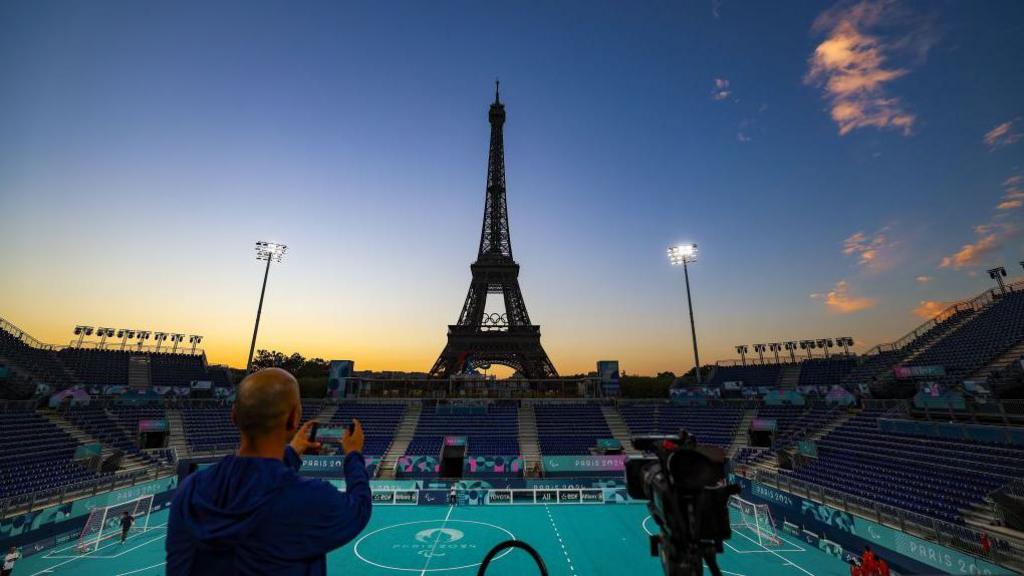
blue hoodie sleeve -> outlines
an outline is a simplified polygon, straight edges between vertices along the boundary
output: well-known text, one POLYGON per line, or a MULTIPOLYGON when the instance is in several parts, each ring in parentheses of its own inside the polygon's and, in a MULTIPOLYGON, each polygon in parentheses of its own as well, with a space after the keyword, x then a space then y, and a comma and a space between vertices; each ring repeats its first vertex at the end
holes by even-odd
MULTIPOLYGON (((345 457, 344 464, 346 491, 342 492, 330 483, 316 479, 300 479, 279 503, 283 518, 278 516, 278 521, 287 519, 281 529, 283 538, 278 542, 280 553, 295 559, 317 557, 346 544, 357 536, 367 525, 371 516, 372 498, 364 458, 360 453, 352 452, 345 457)), ((286 465, 291 464, 286 455, 286 465)))

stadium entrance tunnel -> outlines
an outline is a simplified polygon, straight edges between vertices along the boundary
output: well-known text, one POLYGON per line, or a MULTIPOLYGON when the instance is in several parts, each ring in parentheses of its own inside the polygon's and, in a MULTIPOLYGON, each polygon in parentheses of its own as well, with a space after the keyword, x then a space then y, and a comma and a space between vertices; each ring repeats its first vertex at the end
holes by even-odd
MULTIPOLYGON (((363 562, 372 566, 391 570, 427 573, 451 573, 458 570, 475 568, 480 565, 488 551, 500 542, 517 538, 512 532, 497 525, 479 521, 438 519, 394 524, 369 532, 358 539, 353 549, 356 557, 363 562)), ((513 550, 507 549, 494 557, 497 562, 513 550)))

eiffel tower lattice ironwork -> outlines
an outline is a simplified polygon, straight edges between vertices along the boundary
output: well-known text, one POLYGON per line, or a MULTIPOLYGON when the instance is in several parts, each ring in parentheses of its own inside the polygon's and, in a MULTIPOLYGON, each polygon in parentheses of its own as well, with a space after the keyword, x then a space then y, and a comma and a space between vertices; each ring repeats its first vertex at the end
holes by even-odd
POLYGON ((513 259, 507 214, 503 135, 503 127, 506 115, 496 84, 495 100, 488 111, 491 129, 484 216, 477 260, 471 265, 472 281, 457 324, 449 326, 447 344, 431 370, 431 377, 447 377, 492 364, 504 365, 516 370, 519 376, 529 379, 555 378, 558 374, 540 343, 540 327, 531 323, 518 280, 520 266, 513 259), (487 299, 490 294, 502 294, 505 313, 489 313, 484 310, 487 299))

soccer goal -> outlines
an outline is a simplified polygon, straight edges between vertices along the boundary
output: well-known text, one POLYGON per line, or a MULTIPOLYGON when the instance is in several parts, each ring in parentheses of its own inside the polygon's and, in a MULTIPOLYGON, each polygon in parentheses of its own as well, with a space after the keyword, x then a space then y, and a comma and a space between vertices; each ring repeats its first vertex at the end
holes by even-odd
POLYGON ((76 550, 81 553, 89 552, 98 549, 101 542, 109 538, 120 537, 121 531, 121 519, 124 512, 128 512, 134 519, 128 536, 148 531, 148 524, 153 502, 153 495, 146 495, 123 503, 92 509, 78 540, 76 550))
MULTIPOLYGON (((741 525, 756 535, 758 544, 762 546, 778 546, 781 542, 776 530, 769 506, 765 504, 756 504, 733 495, 729 501, 729 506, 738 512, 739 519, 742 523, 741 525)), ((733 527, 739 527, 735 523, 733 527)))

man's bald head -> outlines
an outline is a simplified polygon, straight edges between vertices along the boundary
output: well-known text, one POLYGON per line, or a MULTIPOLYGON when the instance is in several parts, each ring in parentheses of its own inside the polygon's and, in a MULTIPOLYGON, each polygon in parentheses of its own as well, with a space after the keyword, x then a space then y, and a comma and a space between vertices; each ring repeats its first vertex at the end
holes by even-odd
POLYGON ((284 429, 288 423, 288 428, 297 427, 301 416, 299 387, 295 378, 287 371, 277 368, 267 368, 251 374, 244 379, 238 388, 234 405, 234 420, 241 433, 252 438, 262 437, 276 430, 284 429), (295 422, 288 422, 289 416, 295 410, 295 422))

